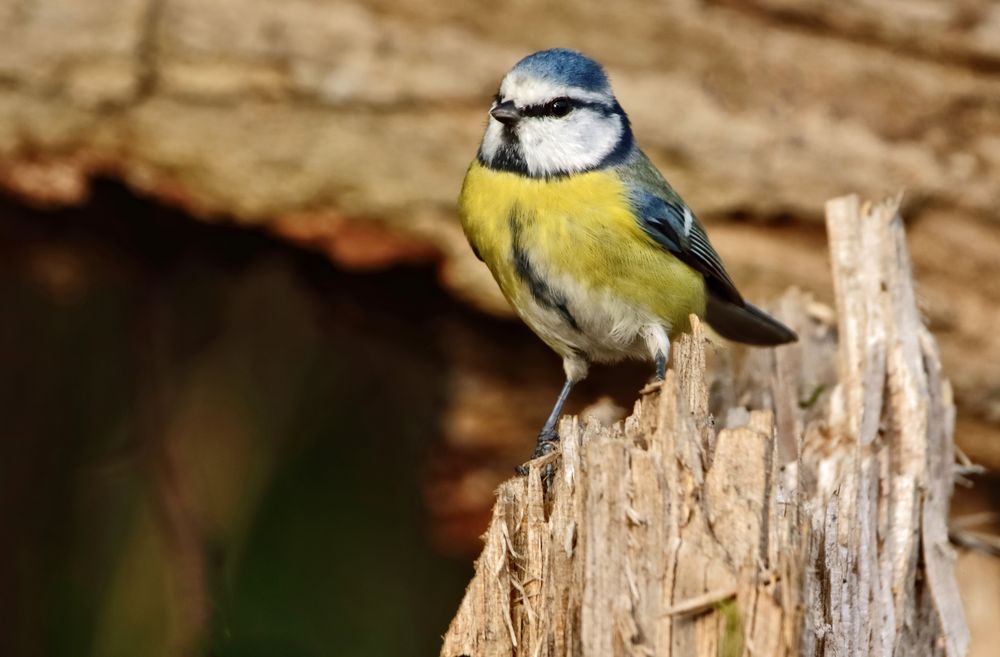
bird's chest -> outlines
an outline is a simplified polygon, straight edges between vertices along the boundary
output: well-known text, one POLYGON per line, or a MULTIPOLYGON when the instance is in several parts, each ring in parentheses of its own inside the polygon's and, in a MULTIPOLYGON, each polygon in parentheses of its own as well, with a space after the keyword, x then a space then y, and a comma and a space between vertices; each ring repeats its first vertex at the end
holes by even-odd
POLYGON ((463 227, 470 242, 494 274, 506 294, 518 293, 517 284, 532 267, 553 276, 568 275, 591 285, 602 285, 613 272, 620 271, 622 263, 639 232, 622 185, 611 172, 592 172, 552 180, 534 179, 504 172, 491 171, 475 164, 468 173, 460 199, 460 209, 463 227))
POLYGON ((580 350, 591 353, 600 348, 629 352, 650 315, 644 308, 628 299, 621 282, 630 279, 629 266, 643 246, 620 183, 607 173, 593 173, 552 181, 534 180, 486 171, 470 171, 461 199, 463 225, 471 243, 492 272, 506 297, 526 322, 557 351, 580 350))

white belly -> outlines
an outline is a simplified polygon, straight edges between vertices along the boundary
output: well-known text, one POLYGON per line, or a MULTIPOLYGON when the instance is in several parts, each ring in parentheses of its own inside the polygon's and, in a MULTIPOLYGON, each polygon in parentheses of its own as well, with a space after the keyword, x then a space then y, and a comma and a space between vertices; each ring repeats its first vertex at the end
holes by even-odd
POLYGON ((628 358, 651 359, 658 348, 666 354, 668 346, 667 338, 670 328, 646 309, 624 301, 608 290, 593 290, 565 276, 547 276, 548 285, 565 301, 565 309, 574 321, 569 320, 565 313, 541 303, 527 293, 519 303, 518 314, 543 340, 564 357, 581 356, 589 361, 613 362, 628 358))

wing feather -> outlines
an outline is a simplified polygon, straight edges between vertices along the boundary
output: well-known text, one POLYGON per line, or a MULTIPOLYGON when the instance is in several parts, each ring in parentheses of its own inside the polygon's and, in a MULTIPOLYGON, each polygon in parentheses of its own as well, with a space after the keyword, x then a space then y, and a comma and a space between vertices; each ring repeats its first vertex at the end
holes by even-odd
POLYGON ((721 335, 730 339, 756 345, 777 345, 797 340, 797 336, 791 329, 745 301, 736 288, 697 218, 641 151, 637 151, 631 160, 618 168, 622 180, 627 181, 630 199, 637 222, 652 241, 704 276, 709 297, 706 310, 706 320, 721 335))
POLYGON ((658 244, 704 276, 709 290, 721 298, 742 305, 743 299, 721 261, 720 257, 711 244, 700 222, 678 196, 664 182, 663 194, 641 187, 633 190, 632 200, 637 220, 644 231, 658 244))

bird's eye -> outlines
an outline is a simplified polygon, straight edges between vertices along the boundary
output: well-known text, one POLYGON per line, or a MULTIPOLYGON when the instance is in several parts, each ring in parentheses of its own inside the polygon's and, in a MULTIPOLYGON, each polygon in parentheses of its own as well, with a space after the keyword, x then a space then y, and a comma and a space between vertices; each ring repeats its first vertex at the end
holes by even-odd
POLYGON ((553 100, 548 103, 545 108, 547 114, 557 117, 563 117, 570 113, 573 108, 571 100, 569 98, 561 97, 553 100))

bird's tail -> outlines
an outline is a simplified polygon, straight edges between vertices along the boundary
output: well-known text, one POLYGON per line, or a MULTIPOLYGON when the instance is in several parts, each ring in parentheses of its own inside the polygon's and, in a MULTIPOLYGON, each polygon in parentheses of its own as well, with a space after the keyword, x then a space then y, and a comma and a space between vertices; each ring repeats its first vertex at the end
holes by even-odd
POLYGON ((797 341, 798 337, 795 332, 757 307, 745 302, 741 305, 708 295, 705 320, 721 336, 734 341, 759 346, 773 346, 797 341))

